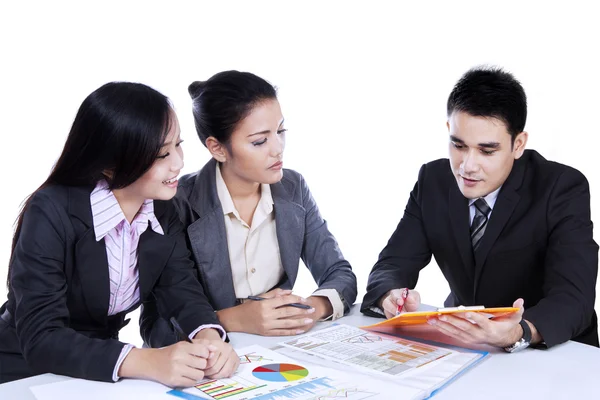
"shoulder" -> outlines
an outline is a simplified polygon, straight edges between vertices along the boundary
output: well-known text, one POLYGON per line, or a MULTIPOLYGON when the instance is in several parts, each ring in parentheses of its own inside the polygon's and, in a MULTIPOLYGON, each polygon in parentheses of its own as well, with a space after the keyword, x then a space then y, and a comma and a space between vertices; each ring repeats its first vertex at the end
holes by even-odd
POLYGON ((588 182, 584 174, 575 168, 558 162, 546 160, 539 152, 532 150, 527 150, 522 157, 527 166, 531 180, 535 181, 544 186, 553 186, 558 183, 569 185, 580 185, 589 186, 588 182))

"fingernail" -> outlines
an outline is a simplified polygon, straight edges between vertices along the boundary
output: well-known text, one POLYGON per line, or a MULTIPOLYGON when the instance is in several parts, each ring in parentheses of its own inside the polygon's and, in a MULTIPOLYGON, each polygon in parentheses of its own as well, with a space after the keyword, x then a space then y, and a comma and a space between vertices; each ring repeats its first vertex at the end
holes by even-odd
POLYGON ((440 315, 439 320, 443 321, 447 321, 447 317, 445 316, 441 316, 440 315))
POLYGON ((312 319, 308 319, 308 318, 304 320, 304 323, 306 324, 310 324, 314 321, 312 319))
POLYGON ((306 331, 302 330, 298 330, 297 329, 296 334, 302 334, 306 331))
POLYGON ((435 325, 436 324, 436 320, 434 319, 430 319, 426 322, 431 325, 435 325))
POLYGON ((474 315, 471 313, 466 313, 465 316, 466 318, 470 318, 474 315))
POLYGON ((310 314, 315 312, 315 308, 312 308, 306 311, 308 312, 306 313, 310 314))
POLYGON ((300 297, 300 301, 302 302, 306 302, 308 300, 306 298, 302 297, 300 297))

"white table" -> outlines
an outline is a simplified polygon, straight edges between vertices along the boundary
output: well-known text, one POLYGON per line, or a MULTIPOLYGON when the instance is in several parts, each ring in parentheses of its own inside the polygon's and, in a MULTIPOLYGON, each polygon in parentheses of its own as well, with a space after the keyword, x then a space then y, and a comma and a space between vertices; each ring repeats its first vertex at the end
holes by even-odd
MULTIPOLYGON (((459 399, 524 399, 528 400, 541 399, 574 399, 585 398, 589 399, 600 398, 600 349, 570 341, 549 350, 527 349, 519 353, 509 354, 498 351, 459 378, 434 396, 434 400, 459 399)), ((0 385, 0 400, 36 400, 28 387, 65 380, 71 378, 50 374, 44 374, 0 385)), ((271 347, 280 342, 282 338, 262 337, 246 334, 232 333, 230 337, 233 347, 241 347, 253 344, 271 347)), ((340 323, 358 326, 371 324, 378 319, 363 316, 359 311, 359 305, 355 305, 350 315, 340 320, 340 323)), ((328 327, 332 323, 319 323, 318 328, 328 327)))

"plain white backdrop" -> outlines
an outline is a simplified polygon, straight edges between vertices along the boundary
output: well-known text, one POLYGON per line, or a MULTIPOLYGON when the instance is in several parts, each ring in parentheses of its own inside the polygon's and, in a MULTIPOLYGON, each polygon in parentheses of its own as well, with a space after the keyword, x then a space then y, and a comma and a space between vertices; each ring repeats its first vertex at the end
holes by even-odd
MULTIPOLYGON (((288 132, 284 166, 303 173, 323 214, 358 277, 359 302, 364 294, 369 271, 399 221, 421 164, 448 155, 445 107, 447 96, 461 73, 478 64, 499 65, 514 73, 524 86, 529 99, 529 146, 549 159, 576 167, 588 177, 592 194, 592 218, 598 220, 600 204, 600 174, 598 164, 600 69, 598 50, 600 26, 589 2, 536 2, 516 1, 492 2, 470 1, 389 2, 317 1, 289 2, 251 2, 115 1, 89 2, 2 2, 0 8, 0 128, 2 132, 0 240, 0 279, 5 280, 15 217, 24 198, 44 180, 59 154, 77 109, 85 97, 102 84, 115 80, 138 81, 152 86, 171 98, 180 118, 186 160, 185 173, 198 170, 209 158, 195 133, 187 87, 192 80, 204 80, 220 70, 235 69, 256 73, 277 86, 288 132)), ((434 261, 422 273, 417 287, 425 303, 441 305, 449 289, 434 261)), ((304 268, 295 287, 300 295, 309 295, 316 286, 304 268)), ((140 345, 136 313, 120 339, 140 345)), ((4 302, 6 288, 1 284, 0 297, 4 302)))

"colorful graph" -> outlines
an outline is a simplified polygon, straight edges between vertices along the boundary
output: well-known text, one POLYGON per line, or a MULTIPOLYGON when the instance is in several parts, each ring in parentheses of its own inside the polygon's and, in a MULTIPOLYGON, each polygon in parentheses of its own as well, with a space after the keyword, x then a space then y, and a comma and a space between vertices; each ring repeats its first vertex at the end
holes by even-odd
POLYGON ((239 356, 240 362, 240 364, 246 364, 259 362, 266 361, 272 361, 271 359, 265 358, 262 356, 254 353, 250 353, 245 355, 239 356))
POLYGON ((289 382, 302 379, 308 376, 308 370, 303 367, 294 364, 280 363, 275 364, 268 364, 256 368, 252 371, 252 375, 257 378, 265 381, 274 382, 289 382))
MULTIPOLYGON (((194 387, 217 400, 222 399, 265 387, 266 385, 257 385, 252 382, 246 381, 238 377, 234 379, 229 379, 211 380, 205 381, 194 387)), ((175 390, 168 393, 180 397, 185 398, 183 392, 175 391, 175 390), (171 393, 172 392, 179 392, 177 393, 171 393)))

